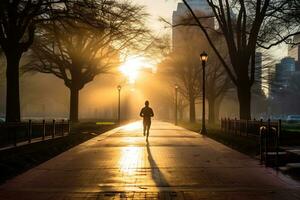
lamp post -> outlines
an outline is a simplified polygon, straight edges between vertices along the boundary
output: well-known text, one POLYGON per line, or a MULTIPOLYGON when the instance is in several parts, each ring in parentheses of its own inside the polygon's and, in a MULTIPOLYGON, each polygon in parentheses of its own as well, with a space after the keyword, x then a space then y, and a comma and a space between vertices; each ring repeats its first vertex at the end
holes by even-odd
POLYGON ((178 99, 177 101, 178 97, 178 85, 175 85, 175 114, 174 112, 175 116, 175 125, 179 124, 178 123, 178 115, 177 117, 178 111, 178 99))
POLYGON ((202 76, 203 74, 202 81, 202 128, 200 133, 203 135, 205 135, 207 132, 205 125, 205 66, 208 59, 208 56, 206 52, 204 50, 200 55, 200 59, 202 63, 202 76))
POLYGON ((117 86, 118 94, 118 122, 120 125, 121 117, 121 100, 120 96, 121 90, 121 85, 119 85, 117 86))

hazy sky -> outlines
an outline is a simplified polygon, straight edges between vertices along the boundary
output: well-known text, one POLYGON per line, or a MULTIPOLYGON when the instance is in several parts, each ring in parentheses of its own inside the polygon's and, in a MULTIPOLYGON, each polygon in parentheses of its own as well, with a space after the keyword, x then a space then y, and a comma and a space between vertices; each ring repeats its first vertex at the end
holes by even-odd
MULTIPOLYGON (((131 0, 134 2, 138 4, 143 5, 146 7, 146 11, 151 15, 149 25, 153 28, 159 32, 157 33, 164 32, 170 33, 171 29, 169 28, 165 29, 166 24, 164 24, 158 21, 159 17, 162 17, 166 19, 171 22, 172 17, 172 13, 175 9, 176 11, 177 3, 182 1, 181 0, 131 0)), ((287 56, 287 49, 286 45, 279 45, 281 46, 273 47, 270 51, 270 53, 274 55, 274 58, 279 60, 283 57, 287 56)))
POLYGON ((180 0, 134 0, 132 1, 138 4, 143 5, 146 7, 146 10, 151 16, 149 25, 154 28, 158 31, 167 31, 164 28, 162 23, 158 21, 159 17, 162 17, 168 20, 169 21, 171 21, 172 14, 173 10, 175 10, 179 1, 180 0))

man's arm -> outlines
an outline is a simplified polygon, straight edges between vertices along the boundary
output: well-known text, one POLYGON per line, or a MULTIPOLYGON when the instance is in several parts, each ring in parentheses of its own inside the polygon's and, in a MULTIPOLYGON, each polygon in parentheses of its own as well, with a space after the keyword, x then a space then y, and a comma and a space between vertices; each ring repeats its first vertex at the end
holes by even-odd
POLYGON ((140 113, 140 117, 143 117, 144 115, 143 109, 141 109, 140 113))
POLYGON ((151 117, 154 117, 154 113, 152 109, 151 110, 151 117))

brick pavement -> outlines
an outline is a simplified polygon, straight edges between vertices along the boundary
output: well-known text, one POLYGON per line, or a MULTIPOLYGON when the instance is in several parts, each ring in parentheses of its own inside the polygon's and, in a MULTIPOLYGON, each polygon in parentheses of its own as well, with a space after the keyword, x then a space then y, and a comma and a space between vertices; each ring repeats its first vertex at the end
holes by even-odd
POLYGON ((32 169, 0 186, 0 199, 18 199, 25 200, 45 199, 50 200, 55 199, 188 199, 254 199, 258 200, 263 199, 300 199, 300 184, 287 177, 268 168, 261 166, 257 160, 252 159, 221 144, 199 134, 164 122, 153 122, 148 143, 142 135, 141 122, 136 122, 131 124, 112 130, 88 141, 32 169))

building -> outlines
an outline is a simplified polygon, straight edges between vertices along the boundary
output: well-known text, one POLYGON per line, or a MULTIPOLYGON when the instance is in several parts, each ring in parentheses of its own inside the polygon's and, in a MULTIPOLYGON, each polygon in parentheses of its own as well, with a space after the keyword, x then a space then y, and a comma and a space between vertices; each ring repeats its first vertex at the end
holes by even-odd
POLYGON ((288 85, 290 79, 293 74, 295 73, 296 69, 296 63, 294 58, 292 57, 286 57, 282 59, 280 63, 275 64, 275 69, 273 73, 271 74, 269 90, 269 94, 274 97, 280 90, 285 89, 288 85))
MULTIPOLYGON (((254 79, 254 83, 252 87, 252 92, 259 95, 263 94, 262 88, 263 86, 263 82, 262 78, 263 74, 262 63, 262 53, 260 52, 256 52, 255 55, 255 70, 254 79)), ((248 64, 251 65, 251 63, 248 64)))
POLYGON ((261 93, 262 91, 262 81, 263 83, 262 78, 262 53, 260 52, 256 52, 255 55, 255 81, 254 88, 258 91, 256 92, 261 93))
MULTIPOLYGON (((185 42, 185 45, 188 37, 189 41, 194 43, 197 37, 197 40, 201 40, 201 35, 203 35, 202 32, 199 27, 191 26, 176 26, 176 25, 188 22, 190 22, 195 21, 190 17, 190 13, 185 4, 181 2, 177 4, 177 9, 173 12, 172 21, 172 25, 174 26, 172 30, 172 45, 174 52, 178 48, 180 48, 185 42)), ((212 16, 212 11, 206 0, 187 0, 187 2, 198 16, 212 16)), ((209 26, 214 28, 214 18, 207 18, 209 19, 205 19, 205 24, 209 26)))
MULTIPOLYGON (((288 56, 295 59, 295 66, 297 71, 300 71, 300 44, 298 44, 296 45, 289 45, 288 48, 288 56)), ((292 42, 296 44, 297 43, 300 43, 300 34, 299 34, 295 36, 294 37, 292 42)))
POLYGON ((282 59, 280 63, 276 65, 276 71, 275 78, 278 83, 283 87, 287 87, 288 82, 292 74, 296 71, 295 64, 295 59, 291 57, 286 57, 282 59))

